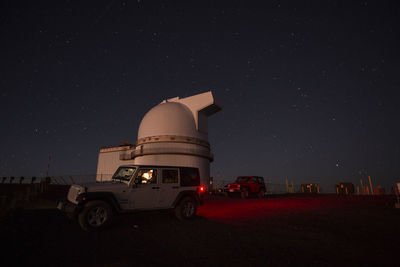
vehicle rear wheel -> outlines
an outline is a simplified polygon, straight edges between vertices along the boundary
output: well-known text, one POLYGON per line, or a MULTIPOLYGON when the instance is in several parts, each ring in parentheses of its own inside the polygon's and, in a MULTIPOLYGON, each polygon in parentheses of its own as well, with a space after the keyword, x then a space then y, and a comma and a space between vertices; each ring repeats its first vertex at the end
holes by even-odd
POLYGON ((82 229, 86 231, 90 231, 99 230, 104 228, 109 225, 111 221, 113 216, 113 212, 111 206, 107 203, 103 201, 89 201, 85 206, 83 210, 78 217, 78 221, 82 229))
POLYGON ((241 198, 244 199, 248 198, 249 194, 248 189, 247 188, 243 188, 241 192, 241 198))
POLYGON ((197 204, 195 200, 191 197, 185 197, 185 198, 181 200, 179 204, 175 207, 175 214, 178 219, 183 220, 188 219, 192 219, 195 217, 197 210, 197 204))
POLYGON ((258 196, 259 199, 261 199, 265 197, 265 190, 264 189, 260 189, 260 191, 259 191, 257 196, 258 196))

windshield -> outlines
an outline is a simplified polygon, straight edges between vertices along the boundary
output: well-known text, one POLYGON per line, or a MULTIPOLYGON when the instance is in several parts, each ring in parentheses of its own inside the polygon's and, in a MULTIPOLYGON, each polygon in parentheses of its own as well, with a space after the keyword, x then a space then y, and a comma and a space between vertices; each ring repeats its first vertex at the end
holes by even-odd
POLYGON ((112 178, 114 180, 129 181, 134 173, 136 169, 136 167, 119 167, 117 171, 115 173, 112 178))
POLYGON ((251 177, 237 177, 236 183, 237 182, 249 182, 251 177))

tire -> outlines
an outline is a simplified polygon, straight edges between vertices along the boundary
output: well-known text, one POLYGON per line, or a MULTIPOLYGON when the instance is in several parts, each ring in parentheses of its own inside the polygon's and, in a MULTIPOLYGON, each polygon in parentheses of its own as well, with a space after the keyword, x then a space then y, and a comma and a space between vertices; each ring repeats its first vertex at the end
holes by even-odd
POLYGON ((257 195, 259 199, 263 199, 265 196, 265 190, 264 189, 260 189, 260 190, 257 195))
POLYGON ((249 192, 247 188, 243 188, 240 195, 242 199, 247 199, 249 195, 249 192))
POLYGON ((176 217, 180 220, 185 220, 192 219, 196 216, 197 208, 197 202, 191 197, 184 197, 175 208, 175 213, 176 217))
POLYGON ((110 224, 113 217, 113 211, 110 205, 103 201, 89 201, 85 206, 82 212, 79 214, 78 219, 79 224, 83 230, 88 231, 92 231, 99 230, 103 229, 110 224))

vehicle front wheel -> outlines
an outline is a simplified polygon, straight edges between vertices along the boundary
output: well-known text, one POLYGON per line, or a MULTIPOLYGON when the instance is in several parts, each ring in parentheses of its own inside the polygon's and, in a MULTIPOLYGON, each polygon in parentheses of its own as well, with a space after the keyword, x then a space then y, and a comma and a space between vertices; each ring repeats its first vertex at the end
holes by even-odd
POLYGON ((82 229, 86 231, 90 231, 99 230, 104 228, 109 225, 111 221, 113 216, 113 212, 111 206, 107 203, 103 201, 89 201, 85 206, 83 210, 78 217, 78 221, 82 229))
POLYGON ((258 198, 261 199, 265 197, 265 190, 264 189, 260 189, 260 191, 258 193, 258 198))
POLYGON ((197 210, 197 204, 195 200, 191 197, 185 197, 175 208, 175 214, 178 219, 183 220, 188 219, 192 219, 195 217, 197 210))
POLYGON ((249 189, 245 188, 243 190, 242 188, 241 194, 241 198, 244 199, 248 198, 249 194, 248 190, 249 189))

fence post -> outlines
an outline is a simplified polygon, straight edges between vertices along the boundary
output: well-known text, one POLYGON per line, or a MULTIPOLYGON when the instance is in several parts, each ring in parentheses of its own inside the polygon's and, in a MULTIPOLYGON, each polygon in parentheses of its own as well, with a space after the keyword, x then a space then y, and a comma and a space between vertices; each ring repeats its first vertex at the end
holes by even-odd
POLYGON ((25 201, 29 201, 31 192, 31 187, 26 187, 26 190, 25 201))
POLYGON ((372 185, 371 178, 372 177, 368 176, 370 185, 371 193, 372 196, 373 194, 373 189, 372 185))
POLYGON ((11 185, 14 179, 14 177, 12 175, 10 178, 10 183, 11 185))
POLYGON ((23 184, 22 183, 24 179, 24 176, 21 176, 20 179, 19 184, 23 184))

